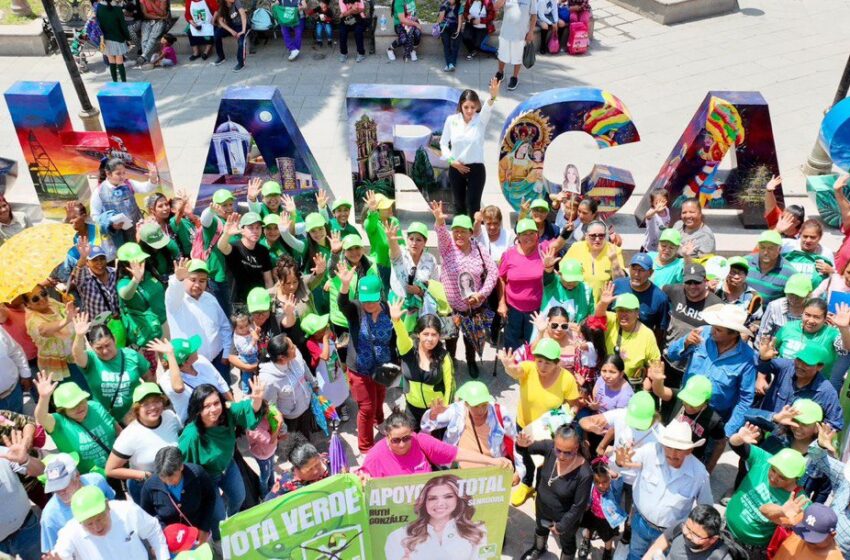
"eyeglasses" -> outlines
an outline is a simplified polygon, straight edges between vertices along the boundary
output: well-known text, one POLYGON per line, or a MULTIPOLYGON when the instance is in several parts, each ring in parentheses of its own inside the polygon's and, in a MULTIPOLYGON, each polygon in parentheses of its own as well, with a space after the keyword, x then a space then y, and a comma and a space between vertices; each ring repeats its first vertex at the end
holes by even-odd
POLYGON ((700 285, 704 283, 704 281, 697 281, 693 280, 695 281, 688 281, 684 282, 685 285, 689 285, 693 286, 700 285))
POLYGON ((42 290, 36 295, 31 296, 28 298, 31 304, 32 303, 38 303, 41 299, 45 299, 49 296, 46 290, 42 290))
POLYGON ((698 535, 691 530, 685 523, 682 527, 682 532, 689 538, 693 541, 698 542, 702 542, 707 540, 711 538, 711 536, 702 536, 698 535))
POLYGON ((390 442, 394 445, 404 444, 408 443, 413 439, 413 435, 406 435, 406 436, 390 438, 390 442))
POLYGON ((553 330, 559 330, 557 329, 563 330, 565 331, 569 329, 569 323, 549 323, 549 328, 553 330))
POLYGON ((597 240, 606 238, 604 233, 601 234, 587 234, 586 237, 590 239, 595 239, 597 240))
POLYGON ((556 448, 554 450, 557 455, 565 457, 573 457, 577 455, 577 451, 566 451, 556 448))

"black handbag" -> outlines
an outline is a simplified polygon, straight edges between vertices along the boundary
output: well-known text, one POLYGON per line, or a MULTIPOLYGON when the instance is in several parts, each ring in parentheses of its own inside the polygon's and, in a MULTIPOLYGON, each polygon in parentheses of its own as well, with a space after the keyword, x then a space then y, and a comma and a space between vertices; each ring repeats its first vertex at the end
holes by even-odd
POLYGON ((536 50, 535 46, 533 42, 529 43, 526 43, 524 47, 522 59, 523 66, 529 69, 533 67, 535 63, 536 59, 536 50))
POLYGON ((389 387, 393 386, 398 382, 402 372, 401 366, 393 363, 389 363, 387 364, 382 364, 377 368, 372 376, 373 381, 384 386, 389 387))

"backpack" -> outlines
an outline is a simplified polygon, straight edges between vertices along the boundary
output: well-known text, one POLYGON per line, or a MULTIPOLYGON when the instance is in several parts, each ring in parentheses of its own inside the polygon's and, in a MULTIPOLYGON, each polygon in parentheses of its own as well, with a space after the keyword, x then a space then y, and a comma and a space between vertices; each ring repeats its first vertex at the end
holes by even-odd
POLYGON ((267 7, 258 5, 252 13, 250 22, 251 28, 255 31, 267 31, 273 27, 273 21, 271 13, 267 7))
POLYGON ((586 24, 582 22, 574 22, 570 24, 569 33, 569 37, 567 45, 567 52, 571 55, 579 55, 584 54, 587 52, 589 45, 589 32, 586 24))
POLYGON ((191 259, 199 259, 206 262, 217 243, 223 232, 223 225, 220 219, 215 218, 217 225, 216 231, 207 247, 204 241, 204 227, 198 227, 194 234, 190 255, 191 259))

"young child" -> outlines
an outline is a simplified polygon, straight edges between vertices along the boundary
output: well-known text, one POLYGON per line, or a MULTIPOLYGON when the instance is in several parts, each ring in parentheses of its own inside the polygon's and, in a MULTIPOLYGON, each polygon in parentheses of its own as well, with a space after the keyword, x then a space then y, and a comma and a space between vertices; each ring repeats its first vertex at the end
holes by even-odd
POLYGON ((177 63, 177 58, 175 49, 173 47, 177 40, 175 36, 166 32, 160 40, 160 44, 161 48, 159 53, 154 54, 150 63, 150 67, 153 68, 158 66, 165 67, 175 66, 177 63))
POLYGON ((441 37, 446 65, 443 69, 444 72, 453 72, 456 66, 460 43, 460 35, 461 27, 459 23, 459 19, 460 5, 458 0, 444 0, 439 9, 437 24, 441 26, 441 37))
POLYGON ((258 374, 259 360, 258 342, 259 338, 259 330, 252 327, 249 315, 243 312, 236 312, 231 319, 233 327, 233 347, 237 354, 238 362, 232 361, 240 371, 241 387, 244 394, 249 395, 251 391, 249 384, 249 380, 258 374))
POLYGON ((590 503, 579 525, 582 529, 580 545, 576 559, 585 560, 589 556, 591 549, 591 541, 595 534, 600 540, 604 541, 604 551, 601 560, 612 560, 614 551, 615 538, 619 533, 619 525, 624 522, 627 516, 620 506, 623 484, 616 473, 609 471, 606 457, 598 457, 591 462, 594 481, 592 486, 590 503))
POLYGON ((270 490, 274 481, 275 456, 279 440, 287 437, 286 428, 281 415, 275 405, 270 405, 264 401, 256 415, 260 420, 256 427, 246 433, 249 445, 249 450, 256 460, 260 471, 259 476, 260 496, 265 496, 270 490))
POLYGON ((329 325, 329 315, 317 315, 312 313, 305 316, 300 323, 301 329, 308 338, 306 345, 310 355, 309 365, 316 375, 321 394, 325 396, 336 409, 342 423, 350 419, 345 404, 349 394, 349 388, 344 368, 340 362, 336 347, 336 339, 329 325))
POLYGON ((332 28, 333 14, 329 4, 328 0, 320 0, 318 6, 314 12, 317 18, 315 37, 319 48, 323 47, 323 37, 327 38, 328 47, 333 47, 333 32, 332 28))
POLYGON ((340 198, 334 201, 330 208, 334 218, 330 219, 331 232, 340 232, 341 238, 351 234, 359 234, 358 230, 349 221, 351 210, 353 205, 348 199, 340 198))
POLYGON ((669 227, 671 215, 668 206, 668 194, 666 190, 662 189, 655 189, 649 193, 651 206, 645 215, 646 227, 646 232, 644 241, 642 247, 642 252, 657 251, 660 237, 661 231, 669 227))

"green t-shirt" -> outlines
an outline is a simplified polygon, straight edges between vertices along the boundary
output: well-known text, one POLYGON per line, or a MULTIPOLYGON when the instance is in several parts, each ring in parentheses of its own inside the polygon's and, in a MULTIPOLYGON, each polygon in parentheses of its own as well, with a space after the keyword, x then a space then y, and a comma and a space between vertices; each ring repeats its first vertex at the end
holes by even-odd
POLYGON ((399 16, 404 15, 409 19, 410 19, 416 16, 416 5, 415 0, 393 0, 393 15, 394 25, 402 25, 399 16))
POLYGON ((273 266, 276 266, 280 258, 285 255, 292 256, 292 255, 285 243, 280 239, 271 244, 266 237, 261 237, 259 244, 266 247, 269 251, 273 266))
POLYGON ((552 306, 560 306, 566 309, 571 322, 580 323, 587 317, 594 313, 594 305, 592 289, 580 281, 572 291, 563 286, 559 275, 553 273, 545 275, 544 280, 545 281, 542 300, 541 313, 546 313, 552 306))
POLYGON ((89 409, 86 416, 81 425, 63 414, 57 413, 51 413, 56 423, 50 435, 59 451, 68 453, 75 452, 79 453, 80 457, 78 468, 79 472, 83 474, 90 472, 94 467, 104 468, 111 449, 116 438, 114 420, 103 406, 91 399, 88 403, 89 409), (90 436, 86 429, 99 439, 103 446, 90 436))
POLYGON ((771 458, 771 454, 751 444, 748 449, 750 453, 747 460, 749 471, 738 489, 733 495, 727 507, 726 516, 728 527, 738 542, 753 546, 767 545, 776 529, 776 525, 768 519, 759 511, 760 507, 766 504, 784 504, 790 496, 790 492, 769 486, 768 473, 771 468, 767 461, 771 458))
POLYGON ((653 264, 653 273, 650 280, 660 289, 667 285, 684 283, 684 259, 678 258, 665 265, 660 264, 657 252, 649 252, 647 255, 651 257, 653 264))
POLYGON ((178 445, 186 462, 200 465, 212 476, 220 476, 225 470, 233 458, 236 441, 236 427, 240 426, 246 429, 252 429, 256 427, 258 420, 253 409, 253 403, 251 399, 232 403, 225 413, 226 417, 224 424, 205 430, 203 436, 199 434, 196 423, 192 422, 187 424, 180 436, 178 445))
POLYGON ((330 223, 332 233, 333 232, 340 231, 342 239, 347 235, 353 234, 356 235, 360 235, 357 229, 349 221, 343 228, 340 224, 336 218, 331 218, 330 223))
POLYGON ((181 219, 180 224, 177 223, 175 218, 173 217, 169 219, 169 225, 175 233, 177 237, 177 241, 180 252, 183 257, 190 257, 194 237, 196 229, 190 220, 186 218, 181 219))
POLYGON ((173 263, 180 259, 181 253, 177 243, 172 238, 165 247, 157 251, 152 250, 148 247, 142 247, 147 252, 152 253, 151 257, 146 260, 146 268, 152 268, 160 278, 165 278, 169 273, 173 263))
MULTIPOLYGON (((165 288, 162 283, 150 274, 146 272, 135 293, 128 301, 119 297, 122 313, 128 310, 132 313, 141 313, 149 310, 156 314, 163 325, 167 321, 165 302, 165 288)), ((131 279, 126 277, 118 281, 117 288, 119 292, 130 283, 131 279)))
POLYGON ((776 346, 781 358, 793 359, 807 344, 815 344, 828 352, 828 360, 823 369, 824 375, 828 377, 831 371, 832 366, 838 356, 834 345, 836 340, 840 335, 839 331, 834 327, 826 325, 813 335, 802 330, 802 321, 796 320, 785 324, 775 335, 776 346))
POLYGON ((88 362, 83 372, 93 397, 119 422, 123 421, 132 404, 132 392, 140 383, 141 377, 150 370, 150 364, 147 359, 138 352, 129 348, 122 348, 112 360, 108 361, 101 360, 93 350, 87 350, 88 362), (123 355, 123 377, 121 372, 122 360, 123 355))
MULTIPOLYGON (((227 268, 224 256, 217 247, 217 244, 211 244, 215 237, 219 227, 224 227, 224 220, 214 213, 212 223, 207 227, 203 227, 203 240, 205 248, 211 248, 207 261, 207 265, 209 270, 209 279, 218 282, 224 282, 226 279, 227 268)), ((231 241, 238 240, 239 236, 232 236, 231 241)))
MULTIPOLYGON (((338 277, 334 276, 330 281, 329 299, 330 305, 330 319, 333 324, 347 329, 349 325, 345 316, 339 308, 338 299, 341 286, 341 281, 338 277)), ((349 296, 351 300, 357 299, 357 286, 359 279, 358 274, 355 272, 349 291, 349 296)), ((379 274, 376 264, 372 263, 366 274, 378 276, 379 274)))
POLYGON ((811 278, 813 286, 817 287, 827 276, 820 274, 816 268, 816 262, 822 261, 832 265, 833 263, 828 259, 820 255, 809 253, 802 251, 795 250, 783 255, 786 260, 798 273, 805 274, 811 278))
MULTIPOLYGON (((380 266, 388 268, 392 265, 389 255, 389 246, 386 234, 378 212, 369 212, 365 221, 364 226, 371 249, 371 255, 373 260, 380 266)), ((398 219, 393 216, 389 218, 390 223, 395 225, 399 229, 398 240, 400 246, 406 245, 398 219)))

